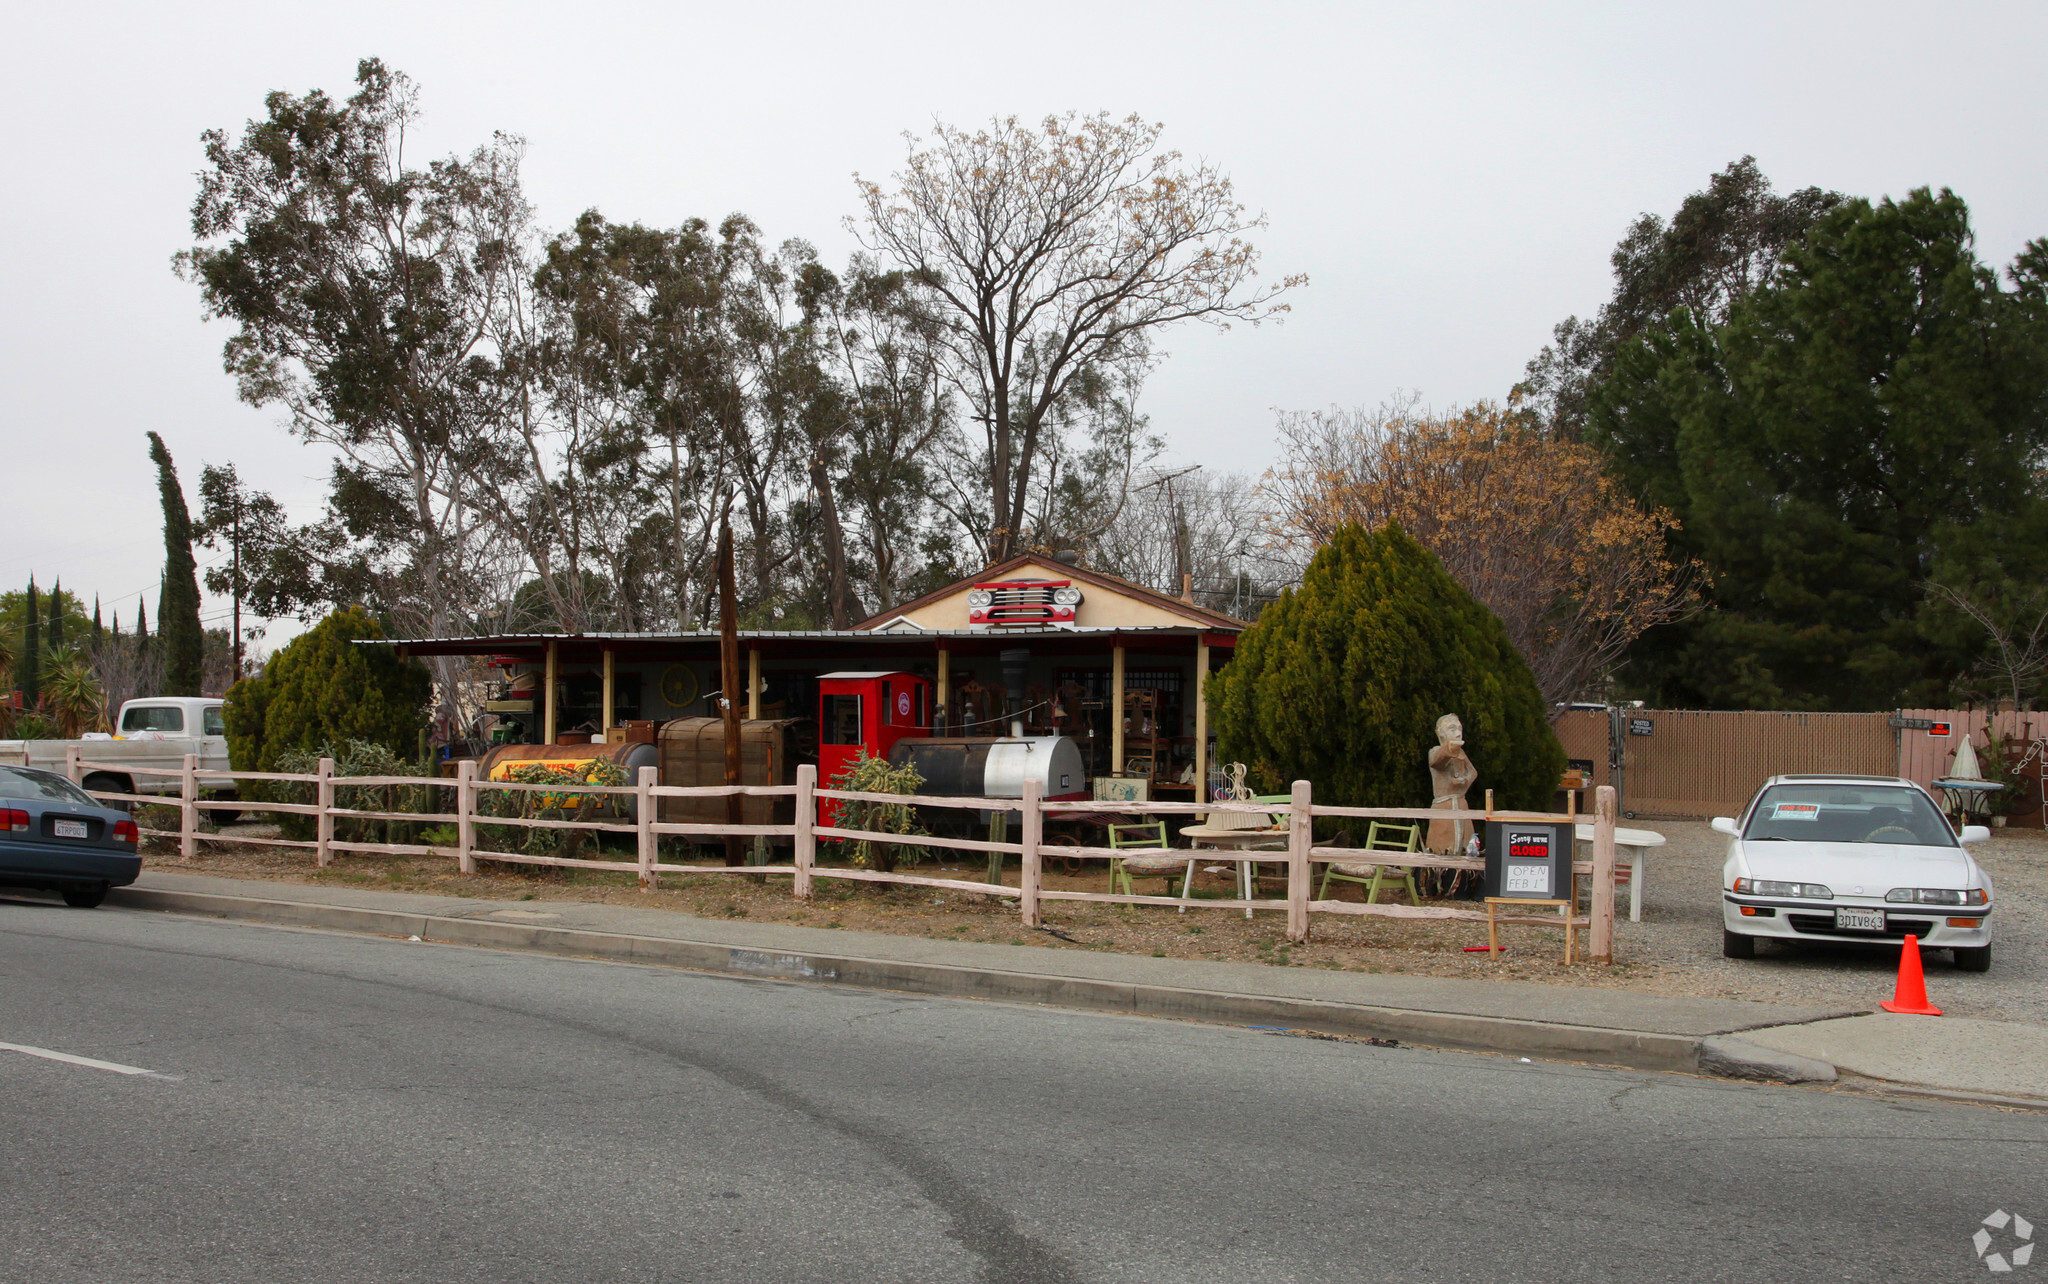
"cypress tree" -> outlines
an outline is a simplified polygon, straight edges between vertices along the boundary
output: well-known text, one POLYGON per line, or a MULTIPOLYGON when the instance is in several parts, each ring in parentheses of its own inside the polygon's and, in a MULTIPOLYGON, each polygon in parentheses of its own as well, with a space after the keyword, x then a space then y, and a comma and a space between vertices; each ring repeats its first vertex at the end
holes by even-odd
POLYGON ((159 602, 158 625, 164 660, 164 695, 196 696, 201 693, 204 636, 200 618, 200 597, 192 548, 192 524, 171 456, 158 434, 149 431, 150 455, 158 467, 166 552, 165 567, 159 602))
POLYGON ((293 750, 337 748, 346 740, 374 741, 402 757, 414 753, 432 692, 430 675, 418 661, 400 658, 392 646, 357 646, 357 640, 380 640, 385 636, 377 621, 358 605, 338 610, 280 650, 259 675, 242 679, 228 690, 223 709, 232 761, 238 771, 275 771, 279 756, 293 750))
POLYGON ((105 635, 102 622, 100 601, 96 594, 91 637, 93 648, 97 649, 102 642, 105 635))
POLYGON ((19 687, 25 707, 33 709, 37 705, 40 695, 40 618, 38 593, 31 575, 26 596, 24 641, 20 671, 19 687))
POLYGON ((136 637, 139 644, 146 645, 149 640, 149 635, 146 611, 146 602, 139 601, 137 611, 136 637))
POLYGON ((53 663, 64 660, 65 643, 61 580, 54 583, 48 598, 48 625, 46 645, 53 663))
POLYGON ((1294 779, 1310 779, 1318 801, 1351 806, 1423 807, 1432 794, 1425 754, 1434 744, 1437 717, 1456 713, 1464 724, 1467 750, 1479 773, 1474 792, 1491 788, 1502 807, 1547 810, 1565 763, 1533 674, 1496 617, 1454 580, 1434 555, 1392 524, 1372 534, 1355 524, 1340 529, 1309 563, 1300 588, 1286 591, 1240 638, 1233 658, 1207 685, 1221 756, 1253 764, 1277 788, 1294 779))

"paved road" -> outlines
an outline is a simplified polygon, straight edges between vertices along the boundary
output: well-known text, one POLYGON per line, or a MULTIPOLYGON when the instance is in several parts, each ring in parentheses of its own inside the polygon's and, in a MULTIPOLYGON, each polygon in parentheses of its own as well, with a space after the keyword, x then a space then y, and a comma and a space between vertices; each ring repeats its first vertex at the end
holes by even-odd
POLYGON ((1325 1041, 1183 1024, 853 991, 112 911, 84 912, 0 899, 0 1041, 157 1071, 151 1078, 0 1050, 0 1278, 47 1281, 1127 1281, 1967 1279, 1985 1274, 1968 1241, 1980 1218, 2002 1206, 2048 1226, 2048 1116, 1325 1041))

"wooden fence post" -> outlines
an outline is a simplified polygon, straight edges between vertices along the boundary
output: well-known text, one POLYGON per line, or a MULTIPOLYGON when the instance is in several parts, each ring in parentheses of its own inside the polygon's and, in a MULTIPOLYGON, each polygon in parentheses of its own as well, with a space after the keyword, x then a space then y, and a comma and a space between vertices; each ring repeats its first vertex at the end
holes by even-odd
POLYGON ((316 781, 316 864, 322 868, 330 865, 333 857, 331 848, 334 832, 334 818, 332 812, 335 802, 335 789, 333 781, 335 762, 332 758, 321 758, 318 763, 316 781))
POLYGON ((1589 953, 1594 963, 1613 964, 1617 796, 1613 786, 1600 786, 1596 791, 1596 813, 1593 846, 1592 899, 1590 914, 1589 953))
POLYGON ((1292 784, 1288 850, 1287 887, 1287 937, 1293 943, 1304 943, 1309 939, 1310 854, 1313 838, 1313 819, 1311 809, 1311 783, 1306 780, 1297 780, 1292 784))
POLYGON ((793 893, 796 899, 808 902, 812 896, 812 872, 815 865, 817 804, 815 793, 817 782, 817 767, 813 764, 800 764, 796 771, 793 853, 795 869, 793 893))
POLYGON ((1041 925, 1040 897, 1041 867, 1040 847, 1043 828, 1043 783, 1035 776, 1026 776, 1022 784, 1020 907, 1023 925, 1034 929, 1041 925))
POLYGON ((635 800, 636 806, 637 845, 639 887, 644 893, 657 887, 657 875, 655 869, 657 853, 657 837, 654 830, 656 801, 652 791, 658 779, 658 768, 648 765, 638 768, 635 800))
POLYGON ((181 813, 180 834, 180 860, 189 861, 196 857, 197 845, 198 809, 196 805, 198 755, 186 753, 183 757, 180 784, 181 813))
POLYGON ((476 781, 476 759, 458 760, 455 786, 458 840, 457 856, 459 874, 473 876, 476 872, 474 852, 475 845, 476 781))
POLYGON ((66 746, 65 757, 65 774, 70 781, 75 784, 82 784, 83 776, 83 769, 81 765, 81 748, 74 744, 66 746))

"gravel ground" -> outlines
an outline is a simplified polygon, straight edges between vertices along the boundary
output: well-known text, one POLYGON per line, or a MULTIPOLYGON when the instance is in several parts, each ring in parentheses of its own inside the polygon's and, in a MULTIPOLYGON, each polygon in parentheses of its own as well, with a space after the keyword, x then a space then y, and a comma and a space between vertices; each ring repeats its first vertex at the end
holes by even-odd
MULTIPOLYGON (((1562 932, 1533 926, 1502 929, 1509 947, 1498 960, 1466 949, 1485 942, 1484 924, 1317 915, 1308 945, 1288 947, 1281 914, 1264 911, 1248 922, 1239 911, 1046 903, 1047 933, 1021 928, 1012 901, 947 891, 821 880, 809 905, 792 899, 787 877, 668 876, 654 893, 640 893, 630 876, 488 863, 478 877, 462 878, 449 860, 339 854, 327 871, 313 868, 309 854, 288 850, 206 842, 190 864, 154 840, 145 854, 151 868, 290 882, 337 884, 495 899, 598 901, 696 914, 949 939, 1335 969, 1578 984, 1650 992, 1867 1008, 1892 995, 1897 948, 1823 945, 1764 946, 1753 961, 1721 958, 1719 874, 1726 840, 1698 822, 1632 822, 1667 834, 1668 844, 1649 853, 1643 923, 1627 922, 1625 892, 1618 909, 1615 967, 1562 966, 1562 932)), ((2004 831, 1975 851, 1997 885, 1995 959, 1990 974, 1956 973, 1941 950, 1927 954, 1930 989, 1936 1003, 1955 1015, 2048 1023, 2048 836, 2039 831, 2004 831)), ((1107 891, 1101 867, 1073 874, 1048 865, 1047 886, 1107 891)), ((980 881, 981 867, 925 865, 916 872, 980 881)), ((1234 875, 1210 872, 1197 881, 1198 894, 1225 895, 1234 875)), ((274 835, 273 826, 235 826, 224 834, 274 835)), ((1140 879, 1138 891, 1157 894, 1163 885, 1140 879)), ((1362 889, 1347 885, 1335 895, 1358 900, 1362 889)))
MULTIPOLYGON (((1654 974, 1653 991, 1807 1003, 1870 1006, 1891 995, 1898 963, 1897 947, 1820 944, 1761 945, 1753 961, 1721 958, 1720 876, 1727 840, 1700 823, 1630 821, 1631 825, 1665 833, 1668 845, 1648 853, 1643 923, 1618 922, 1617 956, 1642 961, 1654 974)), ((1988 843, 1971 849, 1996 888, 1992 970, 1982 975, 1953 971, 1946 951, 1932 950, 1924 958, 1933 1003, 1952 1015, 2048 1024, 2048 839, 2042 830, 2003 829, 1988 843)))

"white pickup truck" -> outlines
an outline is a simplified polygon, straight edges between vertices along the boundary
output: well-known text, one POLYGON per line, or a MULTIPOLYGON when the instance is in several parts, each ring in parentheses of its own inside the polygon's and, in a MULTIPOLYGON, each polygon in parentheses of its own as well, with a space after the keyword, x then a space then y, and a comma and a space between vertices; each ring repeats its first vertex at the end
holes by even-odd
MULTIPOLYGON (((179 794, 180 782, 178 775, 130 774, 125 767, 180 771, 185 755, 196 753, 200 770, 223 772, 231 769, 220 698, 156 697, 126 701, 121 708, 113 737, 72 740, 0 740, 0 764, 34 767, 62 774, 67 770, 67 751, 76 746, 86 766, 81 784, 89 791, 140 794, 179 794)), ((206 790, 209 796, 234 796, 231 790, 206 790)))

